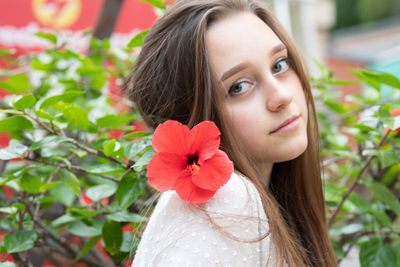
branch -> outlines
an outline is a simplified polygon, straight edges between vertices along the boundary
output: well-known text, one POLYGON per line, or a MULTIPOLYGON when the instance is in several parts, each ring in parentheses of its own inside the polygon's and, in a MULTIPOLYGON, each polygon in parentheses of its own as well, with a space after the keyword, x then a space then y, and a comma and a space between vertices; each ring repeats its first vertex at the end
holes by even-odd
POLYGON ((92 149, 80 143, 74 139, 75 140, 67 141, 70 143, 78 147, 79 148, 97 156, 102 157, 110 161, 118 164, 125 169, 129 169, 129 167, 123 162, 116 159, 112 157, 106 156, 103 151, 97 150, 92 149))
POLYGON ((58 135, 60 136, 61 134, 54 129, 50 127, 46 124, 37 118, 32 116, 28 113, 24 112, 24 115, 29 118, 35 121, 36 122, 49 132, 53 134, 58 135))
MULTIPOLYGON (((27 206, 26 210, 30 215, 32 219, 42 230, 46 235, 64 248, 65 248, 67 252, 73 256, 75 258, 79 253, 79 251, 75 250, 66 240, 61 237, 58 236, 52 232, 43 225, 40 221, 35 219, 31 210, 30 209, 29 204, 25 202, 24 204, 27 206)), ((108 265, 103 265, 103 262, 101 265, 96 261, 86 255, 80 259, 85 262, 91 266, 100 266, 98 267, 105 266, 110 266, 108 265)))
MULTIPOLYGON (((72 169, 83 172, 88 174, 92 174, 87 170, 79 166, 73 165, 71 165, 69 166, 64 163, 48 162, 36 159, 32 159, 25 157, 21 158, 28 161, 40 163, 45 165, 56 166, 60 168, 72 169)), ((100 174, 94 174, 92 175, 97 175, 106 179, 119 183, 121 181, 116 178, 108 175, 100 174)))
MULTIPOLYGON (((123 162, 116 159, 112 157, 106 156, 103 151, 97 150, 95 150, 84 145, 78 142, 78 141, 74 139, 72 140, 67 142, 72 144, 81 149, 91 154, 93 154, 97 156, 102 157, 110 161, 118 164, 125 169, 129 169, 129 166, 128 166, 123 162)), ((51 133, 55 135, 62 136, 66 136, 61 132, 57 132, 54 128, 50 127, 39 119, 25 112, 24 111, 24 115, 33 120, 39 124, 46 130, 51 133)))
POLYGON ((0 178, 3 174, 4 170, 5 170, 8 163, 8 160, 2 160, 1 164, 0 165, 0 178))
MULTIPOLYGON (((35 209, 34 214, 33 213, 34 219, 32 224, 32 228, 34 228, 36 219, 37 220, 39 220, 39 217, 38 219, 41 203, 41 201, 38 201, 38 202, 35 209)), ((62 167, 60 166, 59 166, 50 174, 49 178, 46 183, 51 183, 54 178, 57 172, 58 173, 62 167)), ((45 195, 46 191, 43 191, 39 196, 38 198, 40 199, 41 198, 45 195)))
MULTIPOLYGON (((333 213, 328 223, 328 227, 330 228, 334 224, 334 220, 337 215, 339 212, 345 201, 356 187, 361 177, 364 172, 368 167, 375 155, 372 155, 368 157, 368 158, 364 165, 363 165, 361 169, 350 188, 342 198, 341 201, 333 213)), ((383 144, 390 132, 389 130, 381 139, 379 143, 376 148, 377 150, 383 144)))

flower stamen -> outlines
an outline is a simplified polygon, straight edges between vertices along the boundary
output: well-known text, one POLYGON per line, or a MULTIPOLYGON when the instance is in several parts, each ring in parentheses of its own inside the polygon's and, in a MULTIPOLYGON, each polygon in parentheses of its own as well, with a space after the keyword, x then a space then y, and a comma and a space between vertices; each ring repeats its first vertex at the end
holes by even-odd
POLYGON ((200 166, 195 163, 194 163, 190 165, 187 165, 186 170, 192 175, 197 175, 199 174, 200 166))

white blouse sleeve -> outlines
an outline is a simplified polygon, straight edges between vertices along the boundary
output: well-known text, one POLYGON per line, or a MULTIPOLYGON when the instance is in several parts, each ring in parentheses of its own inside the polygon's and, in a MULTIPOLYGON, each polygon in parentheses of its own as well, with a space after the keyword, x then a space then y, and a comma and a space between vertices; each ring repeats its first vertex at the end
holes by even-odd
POLYGON ((268 224, 258 191, 247 179, 234 173, 229 181, 207 202, 201 205, 207 212, 202 211, 198 206, 184 201, 173 191, 169 191, 162 194, 145 229, 133 260, 132 267, 142 267, 155 266, 170 267, 174 266, 207 267, 219 266, 232 267, 264 266, 268 263, 273 266, 272 254, 269 235, 260 241, 254 241, 268 233, 268 224), (211 223, 211 218, 218 227, 211 223))

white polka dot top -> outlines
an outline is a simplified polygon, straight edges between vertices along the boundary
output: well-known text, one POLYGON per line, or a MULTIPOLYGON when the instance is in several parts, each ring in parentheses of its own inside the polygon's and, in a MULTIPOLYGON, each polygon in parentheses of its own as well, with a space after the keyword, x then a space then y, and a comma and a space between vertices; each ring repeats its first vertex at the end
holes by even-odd
POLYGON ((133 260, 132 267, 170 267, 174 266, 207 267, 219 266, 228 267, 239 267, 274 266, 273 253, 269 235, 260 241, 254 241, 268 232, 268 224, 259 194, 254 185, 243 176, 233 173, 231 179, 222 187, 217 192, 208 202, 201 204, 192 204, 181 200, 174 190, 162 193, 145 229, 133 260), (202 210, 198 207, 203 207, 206 211, 202 210))

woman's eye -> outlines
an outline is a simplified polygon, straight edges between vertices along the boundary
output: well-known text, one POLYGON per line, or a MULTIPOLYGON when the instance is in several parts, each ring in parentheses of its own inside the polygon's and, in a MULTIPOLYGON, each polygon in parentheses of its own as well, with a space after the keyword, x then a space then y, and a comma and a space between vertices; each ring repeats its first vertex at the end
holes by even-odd
POLYGON ((245 81, 241 81, 233 85, 229 90, 229 95, 237 95, 244 94, 246 92, 250 89, 251 85, 249 82, 245 81))
POLYGON ((279 73, 287 71, 289 68, 289 60, 288 58, 285 58, 281 59, 277 62, 276 63, 273 67, 272 72, 275 73, 279 73))

